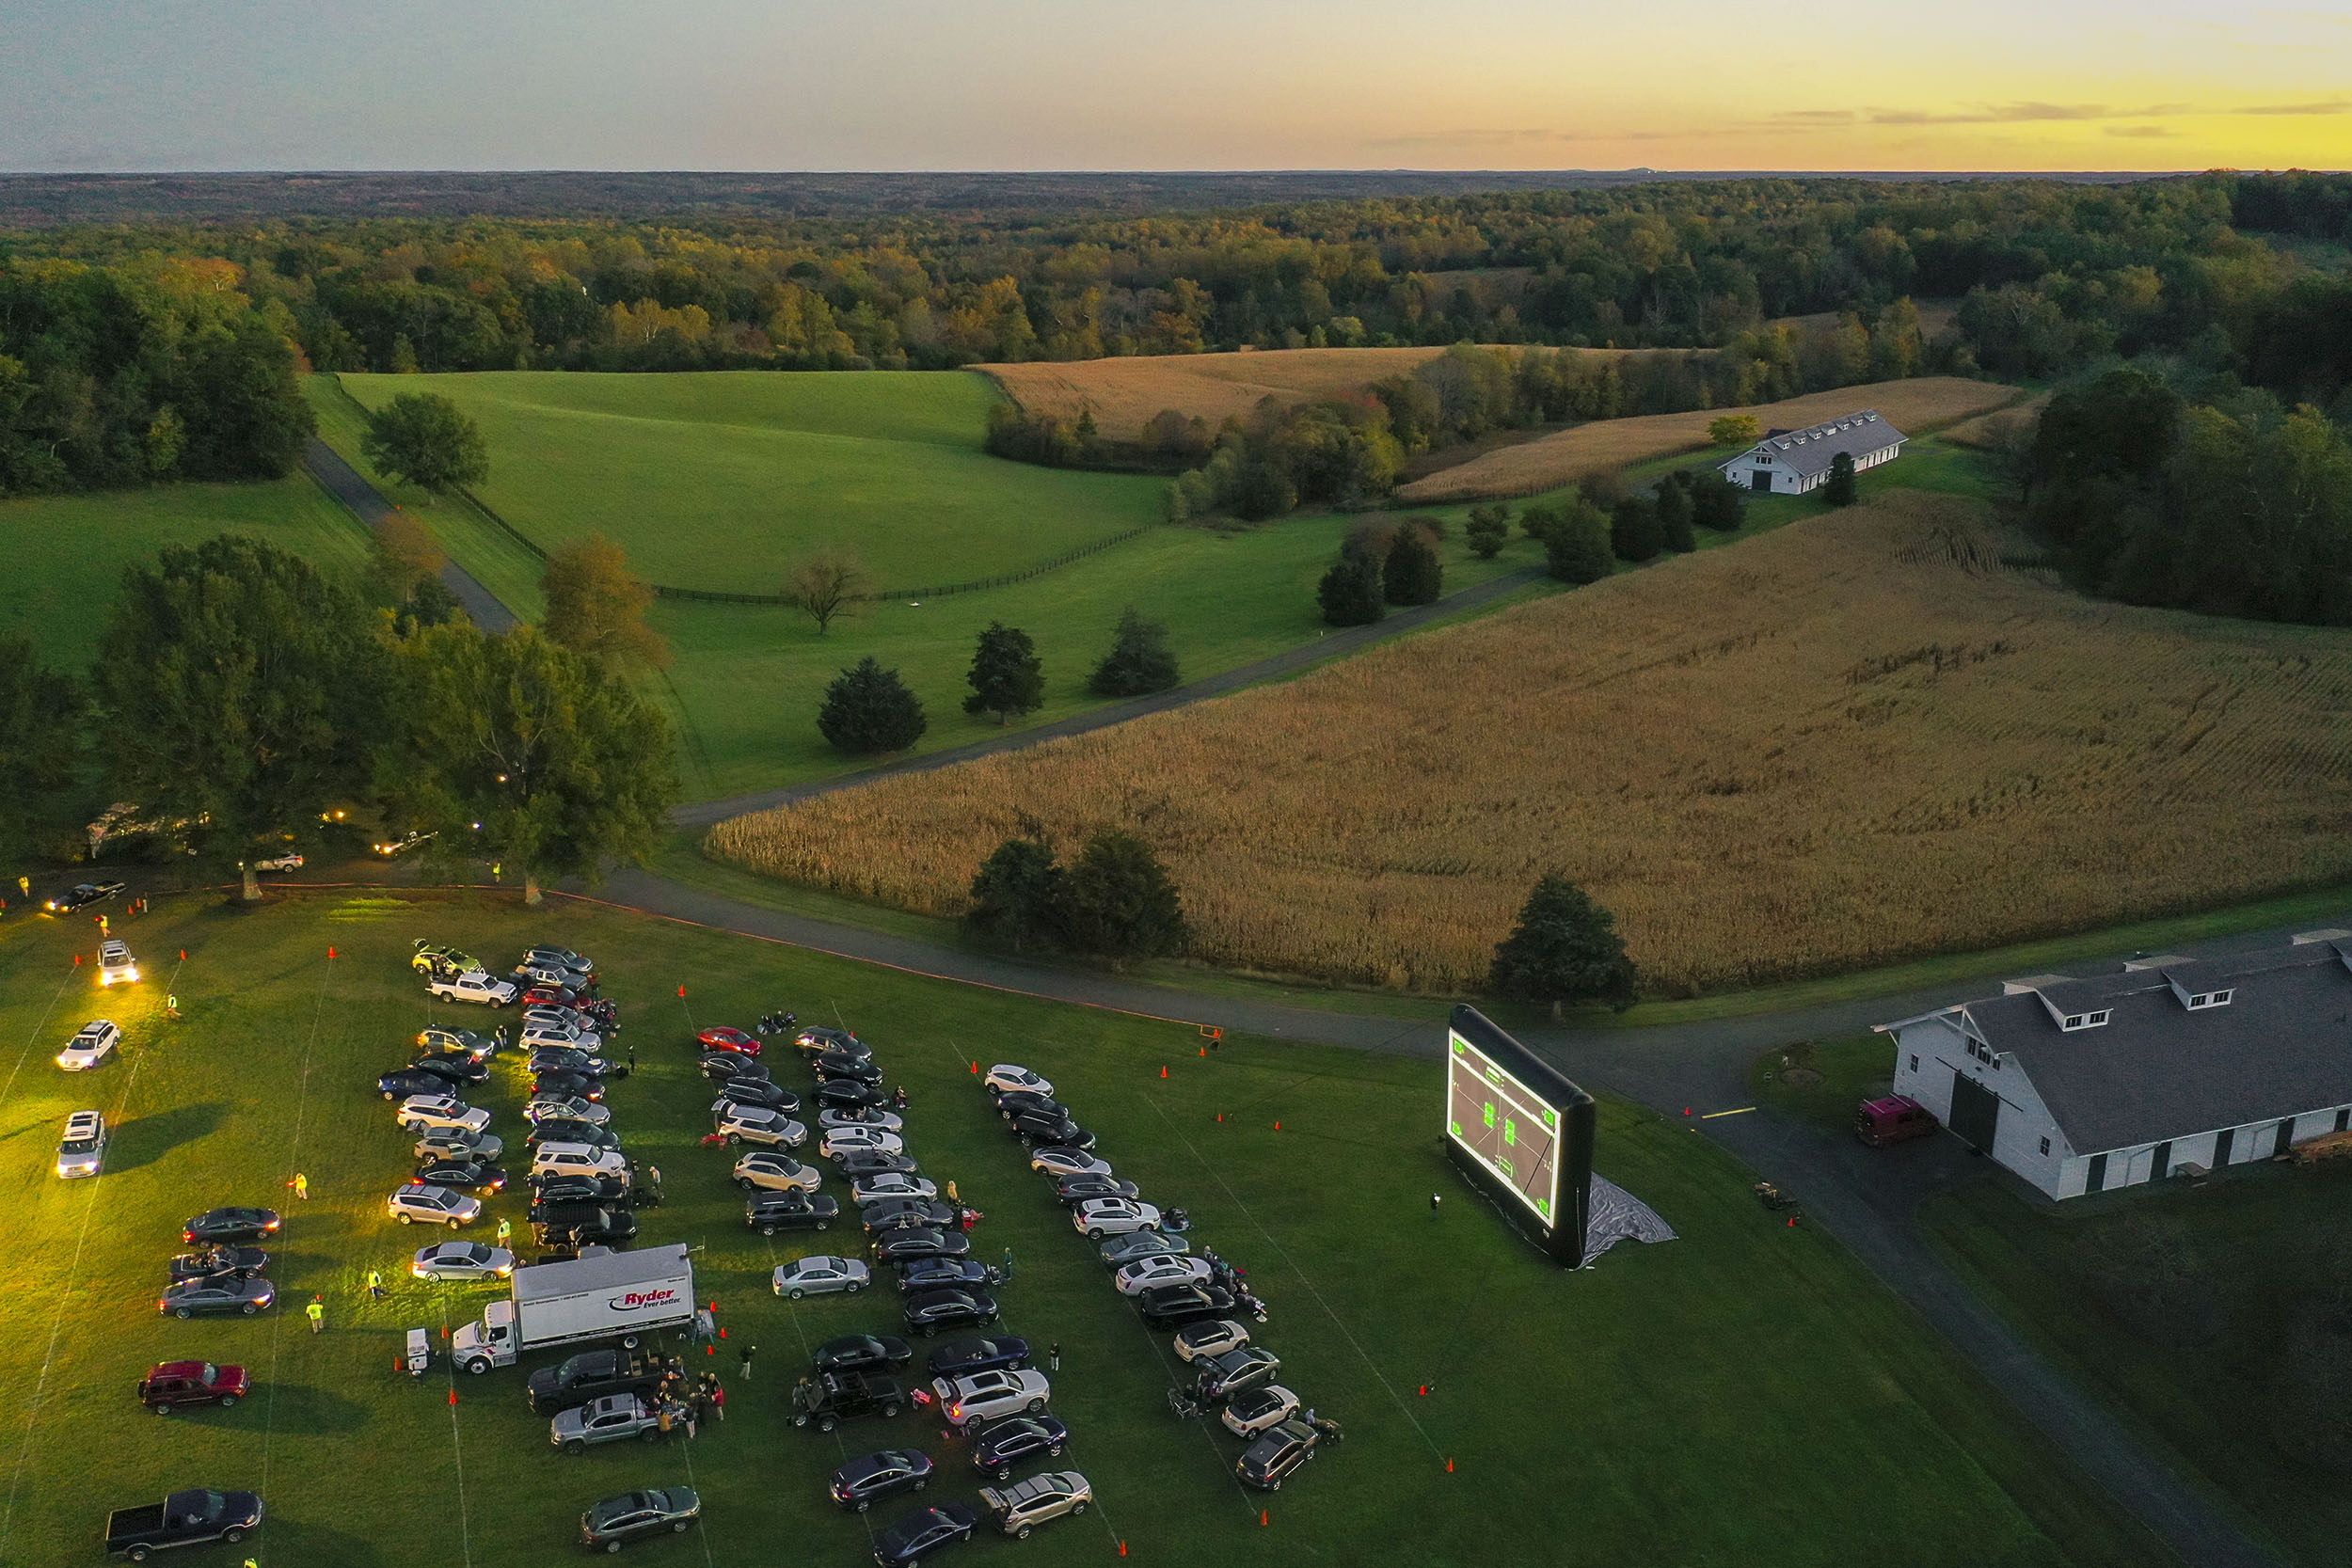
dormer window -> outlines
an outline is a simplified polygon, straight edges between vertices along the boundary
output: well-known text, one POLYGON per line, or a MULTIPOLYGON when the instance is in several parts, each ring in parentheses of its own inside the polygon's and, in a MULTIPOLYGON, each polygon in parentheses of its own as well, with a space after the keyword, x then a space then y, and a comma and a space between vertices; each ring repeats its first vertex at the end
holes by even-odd
POLYGON ((2191 1010, 2200 1010, 2230 1005, 2233 995, 2233 989, 2224 989, 2209 992, 2189 994, 2186 1000, 2186 1006, 2191 1010))
POLYGON ((2071 1032, 2104 1026, 2109 1022, 2110 1014, 2106 1009, 2084 1013, 2067 1015, 2060 1021, 2063 1031, 2071 1032))

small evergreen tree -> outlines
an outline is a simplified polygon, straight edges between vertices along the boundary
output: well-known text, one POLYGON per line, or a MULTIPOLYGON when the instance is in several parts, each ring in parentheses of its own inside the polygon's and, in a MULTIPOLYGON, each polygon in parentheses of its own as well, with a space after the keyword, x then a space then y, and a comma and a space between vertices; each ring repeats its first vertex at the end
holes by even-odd
POLYGON ((1169 689, 1179 684, 1179 668, 1175 657, 1167 645, 1167 628, 1159 623, 1145 620, 1132 605, 1123 610, 1110 651, 1093 672, 1089 686, 1096 694, 1107 696, 1137 696, 1169 689))
POLYGON ((1823 500, 1834 508, 1853 505, 1858 499, 1855 467, 1851 454, 1838 451, 1833 459, 1828 479, 1823 488, 1823 500))
POLYGON ((1679 475, 1670 475, 1658 488, 1654 504, 1657 512, 1661 541, 1666 548, 1680 553, 1687 553, 1697 547, 1692 527, 1694 508, 1689 492, 1679 481, 1679 475))
POLYGON ((1609 577, 1613 569, 1609 519, 1595 506, 1580 498, 1554 515, 1542 537, 1549 574, 1556 579, 1581 585, 1609 577))
POLYGON ((1637 563, 1649 561, 1658 555, 1664 543, 1656 507, 1645 499, 1629 497, 1616 502, 1612 510, 1610 525, 1612 548, 1618 558, 1637 563))
POLYGON ((1507 507, 1498 505, 1472 507, 1465 526, 1465 539, 1472 553, 1482 560, 1494 560, 1510 537, 1509 513, 1507 507))
POLYGON ((1048 845, 1035 837, 1006 838, 980 867, 970 886, 971 906, 965 916, 966 927, 983 938, 1005 943, 1018 952, 1030 945, 1051 945, 1064 926, 1065 875, 1048 845))
POLYGON ((1746 492, 1717 474, 1695 475, 1690 488, 1695 525, 1722 532, 1737 531, 1743 523, 1746 492))
POLYGON ((974 689, 962 704, 967 714, 994 713, 1002 725, 1012 716, 1026 715, 1041 705, 1044 685, 1040 659, 1026 632, 993 622, 979 634, 968 680, 974 689))
POLYGON ((818 720, 818 728, 828 741, 844 753, 858 754, 901 751, 913 745, 928 728, 921 703, 905 685, 896 670, 883 668, 869 655, 840 674, 827 689, 818 720))
POLYGON ((1495 949, 1488 987, 1499 997, 1550 1004, 1555 1019, 1565 1002, 1603 1001, 1621 1010, 1633 1002, 1637 976, 1610 912, 1560 875, 1549 874, 1540 879, 1522 910, 1516 928, 1495 949))
POLYGON ((1539 543, 1544 542, 1552 527, 1561 519, 1561 509, 1544 505, 1531 505, 1523 510, 1520 518, 1520 528, 1525 536, 1539 543))
POLYGON ((1120 960, 1161 956, 1180 950, 1188 934, 1178 890, 1151 847, 1132 832, 1115 828, 1097 832, 1064 876, 1065 935, 1072 946, 1120 960))
POLYGON ((1442 594, 1442 567, 1425 534, 1417 526, 1399 527, 1382 566, 1382 587, 1387 602, 1403 606, 1434 604, 1442 594))
POLYGON ((1370 555, 1343 549, 1318 585, 1318 600, 1325 623, 1337 627, 1375 624, 1385 617, 1386 606, 1380 563, 1370 555))

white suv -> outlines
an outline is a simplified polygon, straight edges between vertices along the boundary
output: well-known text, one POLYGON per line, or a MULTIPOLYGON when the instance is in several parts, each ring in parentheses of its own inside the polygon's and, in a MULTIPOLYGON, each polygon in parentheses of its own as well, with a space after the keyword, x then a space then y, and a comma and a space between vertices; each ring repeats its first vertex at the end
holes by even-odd
POLYGON ((820 1150, 823 1157, 834 1160, 854 1151, 869 1151, 891 1155, 902 1154, 906 1148, 899 1134, 866 1126, 838 1126, 827 1130, 820 1150))
POLYGON ((1113 1274, 1115 1288, 1123 1295, 1134 1296, 1162 1286, 1205 1283, 1211 1276, 1211 1267, 1204 1259, 1188 1256, 1157 1256, 1136 1260, 1122 1266, 1113 1274))
POLYGON ((92 1110, 74 1113, 69 1117, 57 1154, 56 1172, 60 1178, 94 1177, 101 1171, 107 1135, 106 1127, 102 1112, 92 1110))
POLYGON ((951 1427, 960 1428, 1003 1416, 1043 1411, 1051 1395, 1047 1376, 1033 1370, 986 1371, 961 1378, 939 1378, 931 1386, 942 1414, 951 1427))
POLYGON ((535 1008, 527 1013, 519 1038, 524 1047, 554 1046, 569 1047, 589 1053, 595 1053, 603 1042, 597 1033, 579 1028, 569 1023, 533 1015, 541 1011, 535 1008))
POLYGON ((138 981, 139 975, 136 963, 126 943, 119 940, 109 940, 103 942, 99 954, 99 978, 102 986, 110 986, 119 982, 127 983, 138 981))
POLYGON ((478 1133, 487 1130, 492 1116, 487 1109, 468 1106, 464 1101, 446 1095, 414 1096, 403 1101, 396 1111, 396 1121, 411 1134, 440 1129, 451 1129, 478 1133))
POLYGON ((483 1210, 480 1200, 437 1185, 412 1182, 397 1189, 388 1199, 389 1213, 401 1224, 437 1223, 453 1228, 476 1219, 483 1210))
POLYGON ((557 1142, 535 1145, 530 1177, 536 1178, 547 1175, 572 1175, 613 1178, 628 1185, 630 1179, 629 1166, 625 1157, 616 1150, 600 1149, 585 1144, 557 1142))
POLYGON ((95 1020, 85 1024, 56 1058, 58 1066, 68 1071, 88 1070, 99 1066, 120 1044, 119 1027, 110 1020, 95 1020))
POLYGON ((428 992, 445 1001, 477 1003, 499 1008, 515 1000, 518 992, 512 983, 493 978, 485 972, 476 970, 451 976, 436 976, 428 982, 428 992))
POLYGON ((775 1148, 798 1148, 806 1141, 807 1130, 803 1124, 771 1108, 741 1104, 723 1100, 714 1110, 714 1130, 731 1144, 748 1143, 775 1148))
POLYGON ((1073 1216, 1073 1227, 1091 1240, 1156 1228, 1162 1217, 1154 1205, 1120 1197, 1088 1198, 1079 1204, 1073 1216))

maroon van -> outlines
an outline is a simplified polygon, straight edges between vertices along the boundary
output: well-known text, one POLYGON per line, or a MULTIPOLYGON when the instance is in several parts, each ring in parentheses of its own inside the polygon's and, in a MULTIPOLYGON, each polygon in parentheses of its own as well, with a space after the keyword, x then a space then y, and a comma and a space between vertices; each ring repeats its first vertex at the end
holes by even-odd
POLYGON ((1893 1096, 1864 1101, 1859 1108, 1854 1131, 1861 1142, 1871 1147, 1883 1147, 1933 1133, 1939 1125, 1931 1113, 1906 1096, 1893 1096))

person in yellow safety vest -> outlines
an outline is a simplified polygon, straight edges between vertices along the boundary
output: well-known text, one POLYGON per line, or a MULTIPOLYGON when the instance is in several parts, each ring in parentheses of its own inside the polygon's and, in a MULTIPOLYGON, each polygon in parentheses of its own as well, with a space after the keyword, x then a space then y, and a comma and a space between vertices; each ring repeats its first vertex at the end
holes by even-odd
POLYGON ((323 1298, 314 1295, 312 1302, 305 1309, 306 1315, 310 1320, 311 1330, 314 1334, 322 1331, 325 1312, 323 1298))

